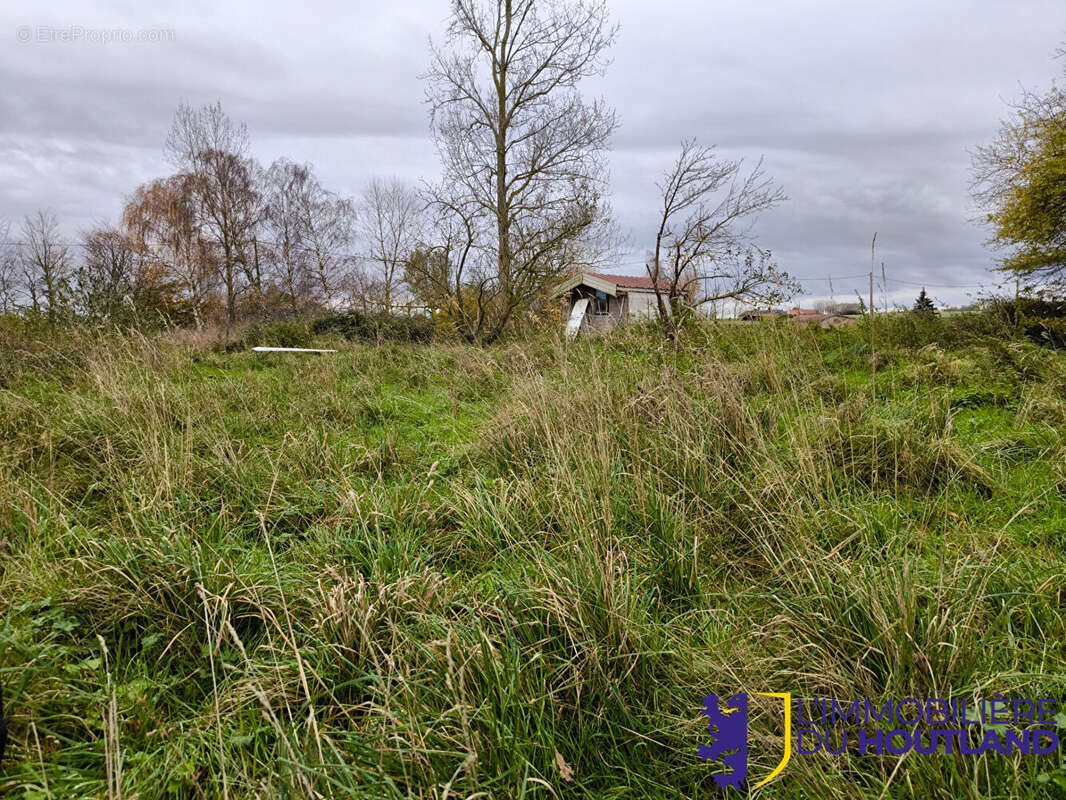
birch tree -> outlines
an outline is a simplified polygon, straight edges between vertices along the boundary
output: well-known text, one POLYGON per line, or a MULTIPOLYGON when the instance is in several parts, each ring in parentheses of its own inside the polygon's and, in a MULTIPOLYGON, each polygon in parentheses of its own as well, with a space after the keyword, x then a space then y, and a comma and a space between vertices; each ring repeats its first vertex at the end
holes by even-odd
POLYGON ((52 323, 56 322, 67 309, 71 296, 71 280, 73 276, 73 264, 69 250, 60 237, 57 219, 53 213, 39 210, 35 215, 26 215, 21 228, 20 262, 23 281, 33 310, 45 314, 52 323))
POLYGON ((266 172, 262 191, 264 199, 263 231, 266 238, 264 255, 269 265, 269 276, 285 297, 293 313, 298 313, 315 294, 315 272, 312 266, 311 251, 302 217, 302 199, 312 175, 309 165, 298 164, 285 159, 277 159, 266 172))
POLYGON ((310 256, 315 285, 326 305, 333 306, 351 289, 356 260, 352 252, 356 214, 352 199, 325 189, 312 175, 297 197, 299 221, 310 256))
POLYGON ((265 173, 263 184, 263 231, 266 237, 264 256, 270 265, 269 276, 287 296, 294 312, 311 304, 322 303, 332 305, 347 290, 354 261, 352 252, 355 209, 351 200, 327 190, 321 185, 310 164, 299 164, 280 158, 265 173))
POLYGON ((420 218, 424 203, 416 191, 398 179, 373 179, 365 189, 359 202, 357 216, 361 242, 365 250, 365 260, 372 270, 371 276, 382 310, 390 312, 396 302, 404 280, 404 266, 421 239, 420 218))
POLYGON ((261 294, 262 287, 254 250, 260 208, 256 182, 257 164, 249 157, 250 143, 246 127, 233 123, 219 103, 196 108, 183 104, 179 106, 164 150, 171 163, 189 178, 190 184, 201 207, 199 216, 206 229, 205 233, 218 244, 220 277, 225 293, 226 319, 231 324, 236 318, 238 297, 247 286, 261 294))
POLYGON ((122 225, 127 241, 138 257, 140 281, 150 295, 160 297, 172 297, 186 309, 196 327, 202 327, 212 306, 215 292, 220 282, 219 258, 216 244, 205 237, 199 214, 200 210, 190 176, 176 175, 138 188, 123 210, 122 225))
POLYGON ((18 307, 22 286, 22 282, 19 272, 19 246, 11 239, 11 226, 9 221, 0 219, 0 314, 14 312, 18 307))

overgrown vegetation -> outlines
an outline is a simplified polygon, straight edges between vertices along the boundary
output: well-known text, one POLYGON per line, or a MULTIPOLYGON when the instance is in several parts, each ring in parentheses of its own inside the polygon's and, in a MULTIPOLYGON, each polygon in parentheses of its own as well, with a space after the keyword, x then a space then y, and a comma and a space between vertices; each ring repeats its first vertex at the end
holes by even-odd
MULTIPOLYGON (((362 797, 717 797, 709 766, 694 754, 707 735, 699 698, 711 691, 784 691, 851 698, 1066 694, 1066 356, 1000 330, 989 315, 879 317, 873 354, 867 329, 732 323, 689 326, 673 345, 637 327, 566 345, 549 336, 488 348, 354 344, 322 359, 216 352, 208 336, 38 339, 9 329, 0 407, 0 668, 12 735, 0 787, 17 797, 362 797)), ((1055 757, 798 757, 760 796, 790 798, 1044 798, 1066 777, 1055 757)), ((767 772, 780 755, 772 738, 752 742, 753 772, 767 772)))
POLYGON ((1007 325, 1021 328, 1027 337, 1037 343, 1066 349, 1066 301, 1059 301, 1030 298, 1019 299, 1000 303, 994 309, 1007 325))
POLYGON ((324 315, 316 319, 312 325, 312 331, 317 334, 335 333, 349 340, 371 342, 396 341, 400 342, 429 343, 434 337, 434 323, 432 319, 422 316, 404 316, 382 313, 366 313, 354 310, 344 312, 324 315))

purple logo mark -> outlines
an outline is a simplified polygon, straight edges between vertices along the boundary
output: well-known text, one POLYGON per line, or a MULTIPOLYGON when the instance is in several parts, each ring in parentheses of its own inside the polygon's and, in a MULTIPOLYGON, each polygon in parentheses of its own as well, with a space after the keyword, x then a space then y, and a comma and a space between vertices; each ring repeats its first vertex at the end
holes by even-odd
POLYGON ((705 697, 702 712, 709 717, 709 730, 713 737, 713 743, 709 745, 698 746, 698 755, 705 761, 716 760, 733 771, 712 775, 718 787, 732 786, 739 787, 747 778, 747 693, 737 693, 730 697, 723 707, 717 695, 712 694, 705 697))

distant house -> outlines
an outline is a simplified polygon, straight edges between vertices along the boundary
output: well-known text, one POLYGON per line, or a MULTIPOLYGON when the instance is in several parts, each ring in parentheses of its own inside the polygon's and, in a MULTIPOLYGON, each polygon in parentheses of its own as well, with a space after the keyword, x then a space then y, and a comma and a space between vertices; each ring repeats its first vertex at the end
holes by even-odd
POLYGON ((845 325, 855 325, 858 318, 840 313, 822 313, 812 309, 793 308, 787 312, 774 309, 752 309, 739 314, 737 318, 742 321, 756 322, 761 321, 787 320, 801 327, 811 324, 817 324, 823 328, 830 328, 845 325))
MULTIPOLYGON (((644 276, 613 275, 589 272, 580 272, 555 288, 554 293, 564 305, 568 335, 576 335, 578 331, 604 331, 628 322, 653 318, 658 313, 655 286, 651 278, 644 276)), ((660 292, 669 292, 669 280, 659 279, 660 292)))
POLYGON ((763 310, 755 309, 750 309, 739 314, 736 318, 742 321, 751 321, 776 320, 784 318, 785 313, 779 310, 773 309, 767 309, 763 310))
POLYGON ((845 325, 854 325, 863 312, 862 306, 858 303, 828 303, 825 311, 794 307, 788 313, 790 320, 800 326, 806 326, 810 324, 817 324, 824 328, 830 328, 845 325))
POLYGON ((860 303, 855 302, 851 303, 837 303, 833 305, 831 311, 832 315, 845 316, 860 316, 863 312, 863 308, 860 303))
POLYGON ((854 325, 857 323, 857 317, 838 314, 827 314, 814 311, 809 313, 790 315, 790 320, 794 323, 800 326, 805 326, 811 324, 817 324, 824 328, 829 328, 841 326, 854 325))

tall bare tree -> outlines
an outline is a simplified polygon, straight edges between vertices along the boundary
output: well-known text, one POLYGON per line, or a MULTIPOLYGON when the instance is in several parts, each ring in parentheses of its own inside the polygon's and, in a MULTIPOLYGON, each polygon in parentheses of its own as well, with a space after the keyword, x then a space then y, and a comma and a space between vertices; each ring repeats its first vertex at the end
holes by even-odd
POLYGON ((315 294, 315 271, 312 265, 312 254, 303 219, 303 199, 309 182, 313 179, 310 166, 279 158, 266 171, 262 190, 264 198, 263 230, 266 237, 266 259, 269 265, 269 277, 282 291, 293 313, 298 313, 315 294))
POLYGON ((25 216, 21 230, 20 263, 25 286, 33 311, 46 313, 51 322, 57 321, 67 309, 71 298, 71 280, 73 276, 73 264, 68 248, 62 241, 54 213, 47 211, 39 211, 34 215, 25 216))
POLYGON ((356 214, 355 205, 351 198, 339 195, 324 188, 312 174, 297 197, 297 207, 299 223, 311 257, 311 269, 322 300, 329 306, 335 306, 344 295, 351 291, 356 260, 352 252, 356 214))
POLYGON ((280 158, 264 173, 262 230, 266 238, 264 257, 269 264, 269 278, 281 289, 294 313, 314 304, 336 305, 351 289, 351 274, 356 260, 352 250, 356 214, 353 202, 322 187, 310 164, 300 164, 280 158))
POLYGON ((472 246, 457 249, 450 244, 439 245, 454 254, 464 252, 463 265, 454 264, 449 303, 464 317, 457 321, 464 336, 484 342, 498 338, 519 310, 529 306, 569 267, 564 256, 568 245, 594 223, 604 207, 598 202, 606 179, 601 160, 616 124, 614 114, 601 102, 585 102, 577 88, 582 79, 601 73, 606 65, 606 52, 616 35, 603 2, 520 0, 453 0, 446 48, 433 47, 428 79, 434 137, 444 164, 444 180, 432 199, 437 218, 451 217, 447 228, 472 234, 472 246))
POLYGON ((234 123, 223 110, 220 103, 194 108, 183 103, 177 110, 165 149, 167 157, 174 166, 189 177, 194 194, 202 208, 199 215, 209 237, 215 240, 219 246, 221 280, 225 291, 226 318, 231 324, 236 318, 238 297, 246 287, 261 295, 262 284, 255 248, 260 206, 257 188, 258 165, 249 157, 250 143, 246 127, 234 123))
POLYGON ((372 270, 372 278, 381 307, 386 312, 391 311, 404 281, 404 266, 422 238, 421 215, 424 202, 416 191, 399 179, 383 179, 375 178, 368 185, 360 198, 357 215, 359 233, 366 259, 372 270))
POLYGON ((783 193, 763 171, 761 161, 744 176, 742 162, 717 158, 713 147, 701 146, 692 140, 683 142, 679 156, 658 186, 662 198, 654 249, 646 267, 655 287, 658 316, 668 336, 673 337, 686 312, 727 299, 748 302, 772 303, 791 295, 798 288, 788 274, 778 270, 766 253, 752 246, 750 232, 755 216, 786 199, 783 193))

